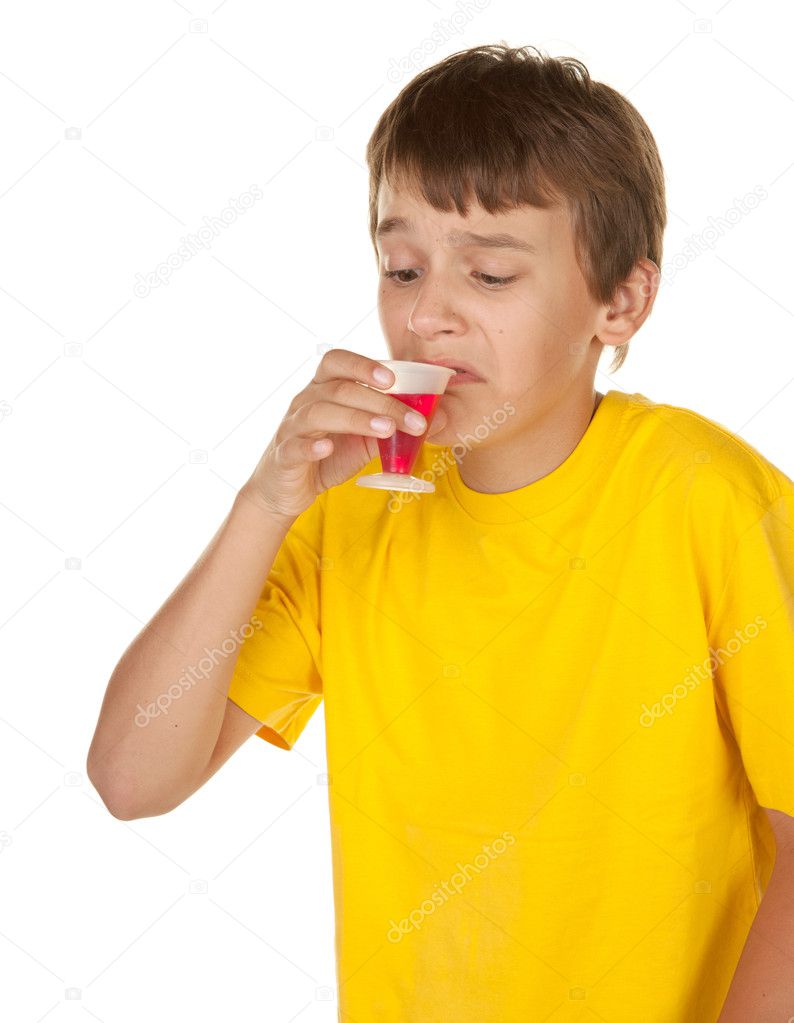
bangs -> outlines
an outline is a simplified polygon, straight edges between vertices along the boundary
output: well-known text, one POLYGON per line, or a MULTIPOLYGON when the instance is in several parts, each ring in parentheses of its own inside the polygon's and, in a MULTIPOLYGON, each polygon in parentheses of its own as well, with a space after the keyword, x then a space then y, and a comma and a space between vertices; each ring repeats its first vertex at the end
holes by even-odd
POLYGON ((544 209, 563 204, 566 198, 542 170, 542 165, 537 153, 522 139, 514 139, 478 133, 470 118, 454 125, 447 119, 437 126, 420 117, 418 121, 397 123, 386 136, 380 154, 380 166, 373 175, 375 179, 425 202, 438 212, 450 213, 454 210, 464 218, 475 203, 491 215, 506 213, 526 204, 544 209))

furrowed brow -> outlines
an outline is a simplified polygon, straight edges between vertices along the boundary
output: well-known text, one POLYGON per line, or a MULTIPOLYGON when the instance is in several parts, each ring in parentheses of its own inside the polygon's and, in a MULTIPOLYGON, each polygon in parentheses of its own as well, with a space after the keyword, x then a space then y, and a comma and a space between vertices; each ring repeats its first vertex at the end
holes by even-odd
MULTIPOLYGON (((522 239, 506 233, 483 235, 468 231, 455 231, 447 233, 445 240, 449 245, 460 247, 480 247, 487 248, 508 249, 537 254, 537 250, 534 246, 522 239)), ((397 233, 413 233, 413 225, 411 221, 403 217, 390 217, 381 221, 376 230, 376 238, 380 239, 390 234, 397 233)))

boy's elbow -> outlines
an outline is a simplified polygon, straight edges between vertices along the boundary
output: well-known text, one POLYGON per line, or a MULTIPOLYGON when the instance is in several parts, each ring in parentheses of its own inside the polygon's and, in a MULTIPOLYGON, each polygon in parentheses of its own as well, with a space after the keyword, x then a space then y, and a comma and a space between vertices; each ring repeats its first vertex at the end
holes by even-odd
POLYGON ((117 819, 126 821, 164 815, 176 809, 199 787, 192 776, 186 780, 182 778, 178 784, 173 778, 166 778, 159 774, 153 779, 141 777, 127 765, 106 761, 97 763, 89 753, 86 763, 86 771, 88 777, 110 814, 117 819))
POLYGON ((100 792, 100 796, 109 813, 118 820, 123 821, 130 821, 146 815, 137 813, 124 803, 107 800, 100 792))
POLYGON ((87 776, 109 813, 118 820, 127 821, 153 815, 145 810, 139 803, 129 785, 125 785, 123 779, 117 776, 112 780, 105 775, 102 775, 92 763, 89 755, 86 764, 87 776))
POLYGON ((129 801, 108 789, 89 774, 89 779, 109 813, 118 820, 130 820, 135 819, 137 815, 134 811, 129 801))
POLYGON ((103 803, 111 815, 118 820, 128 821, 163 815, 175 808, 172 804, 153 806, 144 804, 128 796, 105 791, 93 783, 103 803))

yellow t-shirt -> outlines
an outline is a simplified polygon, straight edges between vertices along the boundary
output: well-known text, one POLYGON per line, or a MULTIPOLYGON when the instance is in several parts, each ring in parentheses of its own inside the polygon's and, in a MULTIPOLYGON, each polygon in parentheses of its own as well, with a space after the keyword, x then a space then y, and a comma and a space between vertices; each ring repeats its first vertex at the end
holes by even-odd
MULTIPOLYGON (((257 735, 288 750, 324 699, 332 840, 339 1020, 348 1023, 569 1023, 715 1023, 774 861, 774 838, 761 806, 794 812, 794 482, 741 438, 696 412, 609 389, 574 452, 550 474, 514 492, 484 495, 463 484, 451 448, 426 443, 414 473, 435 480, 436 494, 406 495, 358 488, 353 479, 325 493, 295 521, 277 556, 256 611, 263 623, 242 645, 230 688, 231 699, 264 723, 257 735)), ((377 458, 361 472, 379 471, 377 458)))

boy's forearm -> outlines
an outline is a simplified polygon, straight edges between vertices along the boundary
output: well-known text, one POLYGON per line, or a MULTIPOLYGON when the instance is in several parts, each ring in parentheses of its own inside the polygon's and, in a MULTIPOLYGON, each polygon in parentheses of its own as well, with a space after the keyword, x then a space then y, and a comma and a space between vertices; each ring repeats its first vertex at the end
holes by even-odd
POLYGON ((794 853, 789 849, 778 853, 771 876, 750 930, 719 1018, 717 1023, 785 1023, 794 1016, 794 853))
POLYGON ((86 764, 92 782, 113 812, 144 816, 168 812, 209 760, 223 723, 229 684, 242 638, 274 560, 292 521, 269 516, 242 489, 221 526, 186 577, 126 650, 110 677, 86 764), (237 645, 227 656, 221 644, 232 636, 237 645), (209 660, 205 649, 222 651, 209 660))

